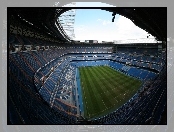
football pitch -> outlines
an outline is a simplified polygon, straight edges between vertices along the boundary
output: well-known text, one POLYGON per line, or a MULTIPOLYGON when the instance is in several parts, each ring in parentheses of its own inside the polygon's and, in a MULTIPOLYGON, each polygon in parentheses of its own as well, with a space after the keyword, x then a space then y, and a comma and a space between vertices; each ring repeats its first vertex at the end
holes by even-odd
POLYGON ((91 67, 81 67, 79 68, 81 84, 83 102, 84 110, 84 114, 85 118, 90 119, 105 115, 110 112, 114 111, 115 110, 128 101, 137 91, 140 87, 142 83, 141 81, 132 77, 128 76, 113 69, 107 66, 95 66, 91 67))

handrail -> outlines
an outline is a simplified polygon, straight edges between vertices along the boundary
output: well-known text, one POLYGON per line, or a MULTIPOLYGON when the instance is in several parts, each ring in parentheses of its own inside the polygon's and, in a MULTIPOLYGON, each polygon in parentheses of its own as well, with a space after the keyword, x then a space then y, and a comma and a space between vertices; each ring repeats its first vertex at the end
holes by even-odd
POLYGON ((12 55, 9 56, 10 58, 17 66, 26 77, 32 82, 32 80, 30 76, 24 72, 23 67, 22 69, 21 65, 17 64, 19 63, 17 62, 16 61, 13 57, 12 55))
POLYGON ((22 54, 23 53, 19 52, 18 53, 24 61, 24 62, 28 63, 27 64, 34 73, 35 73, 36 69, 35 71, 34 68, 30 65, 26 59, 22 54))
POLYGON ((78 108, 77 107, 68 103, 66 103, 61 100, 57 98, 54 98, 64 104, 66 104, 66 105, 74 108, 78 108))
POLYGON ((49 78, 54 84, 58 84, 50 77, 49 78))
POLYGON ((43 87, 47 90, 50 95, 51 95, 51 93, 49 89, 47 89, 47 88, 43 83, 43 87))
MULTIPOLYGON (((20 55, 30 68, 35 74, 35 71, 32 67, 28 62, 25 57, 22 57, 24 56, 20 53, 19 52, 20 55)), ((46 86, 43 84, 42 86, 51 94, 50 90, 48 90, 46 86)), ((38 79, 34 79, 38 82, 36 83, 39 83, 38 79)))
MULTIPOLYGON (((45 57, 43 57, 43 54, 42 57, 46 62, 49 62, 45 57)), ((39 51, 38 51, 39 52, 39 51)), ((41 54, 42 54, 42 53, 41 54)))
POLYGON ((22 86, 25 91, 27 91, 27 92, 38 100, 41 101, 41 99, 40 98, 36 98, 36 97, 30 89, 31 88, 27 88, 28 86, 29 85, 24 86, 21 82, 21 81, 18 80, 13 74, 9 73, 10 75, 15 81, 16 82, 21 86, 22 86))
POLYGON ((76 115, 70 112, 68 112, 64 110, 59 108, 58 106, 54 105, 53 106, 55 107, 59 110, 64 112, 69 115, 72 115, 76 117, 80 117, 79 116, 77 113, 76 115))
POLYGON ((39 66, 42 67, 42 65, 39 61, 37 57, 34 55, 32 51, 28 52, 33 56, 39 66))
POLYGON ((21 122, 25 123, 25 122, 19 112, 17 108, 16 107, 15 103, 14 103, 12 98, 10 94, 10 91, 9 93, 9 99, 10 99, 12 104, 13 104, 14 107, 15 105, 15 109, 19 117, 21 122))

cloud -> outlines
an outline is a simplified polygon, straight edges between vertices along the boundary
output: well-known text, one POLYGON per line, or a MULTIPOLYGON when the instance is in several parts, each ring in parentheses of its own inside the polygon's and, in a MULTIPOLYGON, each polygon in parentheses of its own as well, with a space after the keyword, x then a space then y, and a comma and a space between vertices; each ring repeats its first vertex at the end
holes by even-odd
POLYGON ((97 19, 97 21, 101 23, 103 25, 107 25, 113 23, 109 20, 107 20, 97 19))
POLYGON ((97 19, 97 21, 103 21, 101 19, 97 19))
POLYGON ((111 21, 107 20, 105 20, 101 23, 104 25, 112 24, 111 23, 111 21))
MULTIPOLYGON (((132 21, 125 17, 121 16, 115 18, 115 21, 113 22, 110 20, 104 20, 100 18, 95 21, 93 25, 80 25, 76 27, 75 28, 75 33, 76 39, 81 40, 92 40, 107 41, 120 40, 133 39, 146 38, 149 33, 148 33, 135 25, 132 21)), ((151 38, 153 38, 152 35, 151 38)))
POLYGON ((148 33, 134 24, 131 20, 125 17, 122 16, 118 18, 114 23, 113 31, 114 29, 115 31, 115 33, 122 39, 133 39, 140 38, 144 38, 146 37, 148 33))

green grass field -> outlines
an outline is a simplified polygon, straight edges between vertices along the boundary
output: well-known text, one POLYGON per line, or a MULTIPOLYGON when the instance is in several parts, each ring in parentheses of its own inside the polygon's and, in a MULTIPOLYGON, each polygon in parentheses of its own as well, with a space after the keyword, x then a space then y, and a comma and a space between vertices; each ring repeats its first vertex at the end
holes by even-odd
POLYGON ((140 87, 142 82, 140 80, 130 77, 111 68, 107 66, 95 66, 91 67, 79 67, 81 84, 84 109, 84 114, 85 118, 89 119, 101 116, 113 111, 128 101, 137 91, 140 87))

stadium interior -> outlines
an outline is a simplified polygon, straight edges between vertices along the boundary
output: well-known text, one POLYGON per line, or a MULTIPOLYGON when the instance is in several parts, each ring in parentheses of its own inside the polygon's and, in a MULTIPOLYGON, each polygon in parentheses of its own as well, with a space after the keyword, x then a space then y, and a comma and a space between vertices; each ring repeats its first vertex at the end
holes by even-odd
MULTIPOLYGON (((166 58, 167 24, 167 8, 161 8, 98 8, 114 13, 110 20, 114 22, 114 15, 119 14, 128 18, 135 24, 155 37, 160 43, 137 43, 123 44, 101 43, 90 43, 76 42, 70 39, 63 29, 57 18, 63 13, 72 8, 11 8, 9 7, 7 11, 8 19, 8 85, 7 92, 8 96, 7 114, 8 118, 7 123, 13 125, 24 124, 28 125, 35 124, 139 124, 167 124, 167 62, 166 58), (87 76, 94 75, 94 78, 98 78, 94 74, 97 70, 102 72, 95 73, 99 76, 106 77, 112 74, 107 71, 116 71, 115 75, 119 74, 141 82, 141 84, 131 97, 114 109, 104 114, 94 116, 90 118, 85 114, 86 110, 85 98, 83 97, 82 76, 84 76, 83 81, 87 77, 86 87, 90 83, 92 89, 96 89, 91 85, 95 83, 87 76), (89 75, 84 71, 79 69, 86 67, 101 67, 96 70, 88 69, 89 75)), ((115 79, 111 77, 106 81, 106 90, 115 79)), ((93 90, 89 94, 88 99, 97 98, 93 90)), ((137 84, 130 83, 127 90, 137 84)), ((93 103, 91 101, 91 106, 94 107, 99 102, 93 103)), ((99 87, 99 91, 105 88, 105 87, 99 87)), ((99 86, 103 83, 97 82, 99 86)))

